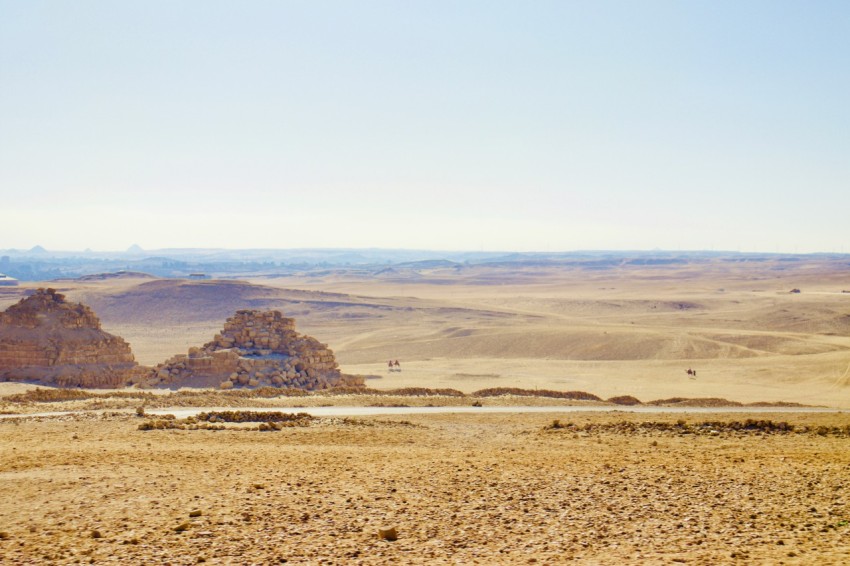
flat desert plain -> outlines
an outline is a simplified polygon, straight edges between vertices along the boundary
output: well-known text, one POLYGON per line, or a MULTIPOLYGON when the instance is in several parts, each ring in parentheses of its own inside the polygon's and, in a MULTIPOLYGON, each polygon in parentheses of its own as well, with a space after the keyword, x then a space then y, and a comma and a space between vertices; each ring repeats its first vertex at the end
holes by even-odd
MULTIPOLYGON (((330 345, 345 372, 367 376, 366 386, 379 391, 405 387, 452 388, 468 393, 491 387, 584 391, 606 398, 630 394, 644 402, 673 398, 724 398, 736 403, 782 402, 834 408, 833 412, 799 412, 629 413, 612 406, 599 413, 580 413, 555 405, 549 413, 417 414, 350 418, 319 417, 269 428, 265 423, 186 420, 136 415, 135 406, 185 405, 177 393, 163 394, 161 402, 117 395, 49 403, 4 397, 0 422, 0 553, 2 563, 427 564, 679 563, 844 564, 850 560, 850 511, 846 496, 850 469, 850 373, 850 286, 846 261, 815 257, 796 262, 703 260, 672 265, 623 265, 601 269, 517 264, 498 266, 420 265, 365 273, 353 268, 246 280, 196 281, 114 277, 39 283, 93 307, 106 330, 128 339, 140 363, 151 365, 209 341, 235 309, 275 308, 296 319, 296 328, 330 345), (387 359, 399 359, 402 372, 387 372, 387 359), (39 417, 33 413, 63 410, 71 414, 39 417)), ((196 404, 264 407, 371 404, 410 405, 470 403, 471 398, 321 397, 255 400, 202 391, 196 404)), ((24 288, 0 290, 0 309, 18 301, 24 288)), ((484 399, 482 404, 532 404, 542 399, 484 399)), ((0 384, 2 396, 32 390, 32 385, 0 384)))
POLYGON ((850 469, 850 417, 846 414, 761 414, 751 428, 733 428, 746 422, 740 414, 678 415, 606 413, 578 414, 555 408, 551 414, 413 415, 402 417, 322 418, 297 426, 262 432, 244 424, 214 425, 224 430, 196 428, 139 430, 140 423, 157 422, 125 412, 0 420, 0 555, 4 564, 280 564, 846 564, 850 553, 850 508, 848 500, 850 469))

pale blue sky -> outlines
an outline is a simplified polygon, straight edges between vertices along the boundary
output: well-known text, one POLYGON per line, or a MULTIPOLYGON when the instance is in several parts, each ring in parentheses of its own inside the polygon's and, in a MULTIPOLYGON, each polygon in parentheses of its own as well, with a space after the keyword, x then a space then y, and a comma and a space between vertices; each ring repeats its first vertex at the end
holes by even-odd
POLYGON ((367 247, 495 250, 686 249, 801 252, 850 250, 850 2, 716 1, 645 2, 351 1, 140 1, 0 1, 0 248, 123 249, 135 243, 145 247, 367 247))

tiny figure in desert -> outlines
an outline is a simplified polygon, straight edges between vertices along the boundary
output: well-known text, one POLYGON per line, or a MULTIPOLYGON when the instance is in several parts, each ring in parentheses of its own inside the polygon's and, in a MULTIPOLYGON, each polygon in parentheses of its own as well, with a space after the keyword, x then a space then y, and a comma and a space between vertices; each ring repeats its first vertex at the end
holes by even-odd
POLYGON ((401 371, 400 365, 398 359, 394 360, 393 364, 396 369, 396 371, 401 371))

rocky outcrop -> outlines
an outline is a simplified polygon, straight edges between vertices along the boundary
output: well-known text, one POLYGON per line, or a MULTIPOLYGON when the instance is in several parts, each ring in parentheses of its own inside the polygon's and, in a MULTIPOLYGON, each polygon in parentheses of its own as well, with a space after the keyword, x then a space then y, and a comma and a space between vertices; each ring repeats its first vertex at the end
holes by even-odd
POLYGON ((224 328, 212 341, 199 348, 191 348, 187 355, 177 355, 157 367, 139 383, 146 386, 187 387, 216 387, 221 388, 269 386, 315 390, 339 386, 363 386, 363 378, 341 374, 332 351, 314 338, 296 333, 294 319, 284 317, 280 311, 241 310, 226 321, 224 328))
POLYGON ((15 381, 32 381, 63 387, 120 387, 131 381, 138 369, 129 345, 121 338, 103 331, 98 318, 90 308, 81 304, 67 302, 64 296, 52 289, 40 289, 0 314, 0 379, 15 381))

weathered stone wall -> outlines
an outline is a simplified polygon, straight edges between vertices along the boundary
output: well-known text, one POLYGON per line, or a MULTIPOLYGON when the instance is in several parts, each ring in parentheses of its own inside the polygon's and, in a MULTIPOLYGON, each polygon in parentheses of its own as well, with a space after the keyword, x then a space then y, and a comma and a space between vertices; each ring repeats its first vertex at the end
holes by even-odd
POLYGON ((78 343, 53 341, 46 342, 16 340, 0 341, 0 368, 7 368, 31 366, 53 367, 59 365, 112 364, 133 363, 132 355, 126 342, 114 337, 78 343))
POLYGON ((363 386, 362 379, 341 374, 333 352, 324 344, 311 337, 297 334, 294 319, 284 317, 279 311, 240 310, 225 322, 223 330, 204 346, 190 349, 187 355, 175 356, 159 366, 142 382, 147 385, 173 386, 218 387, 226 389, 241 386, 251 387, 268 386, 314 390, 337 386, 363 386))
POLYGON ((103 331, 98 318, 90 308, 82 304, 68 303, 63 295, 51 289, 41 289, 0 314, 0 379, 20 381, 37 381, 50 385, 92 387, 113 387, 125 385, 137 372, 138 368, 129 346, 124 340, 103 331))

